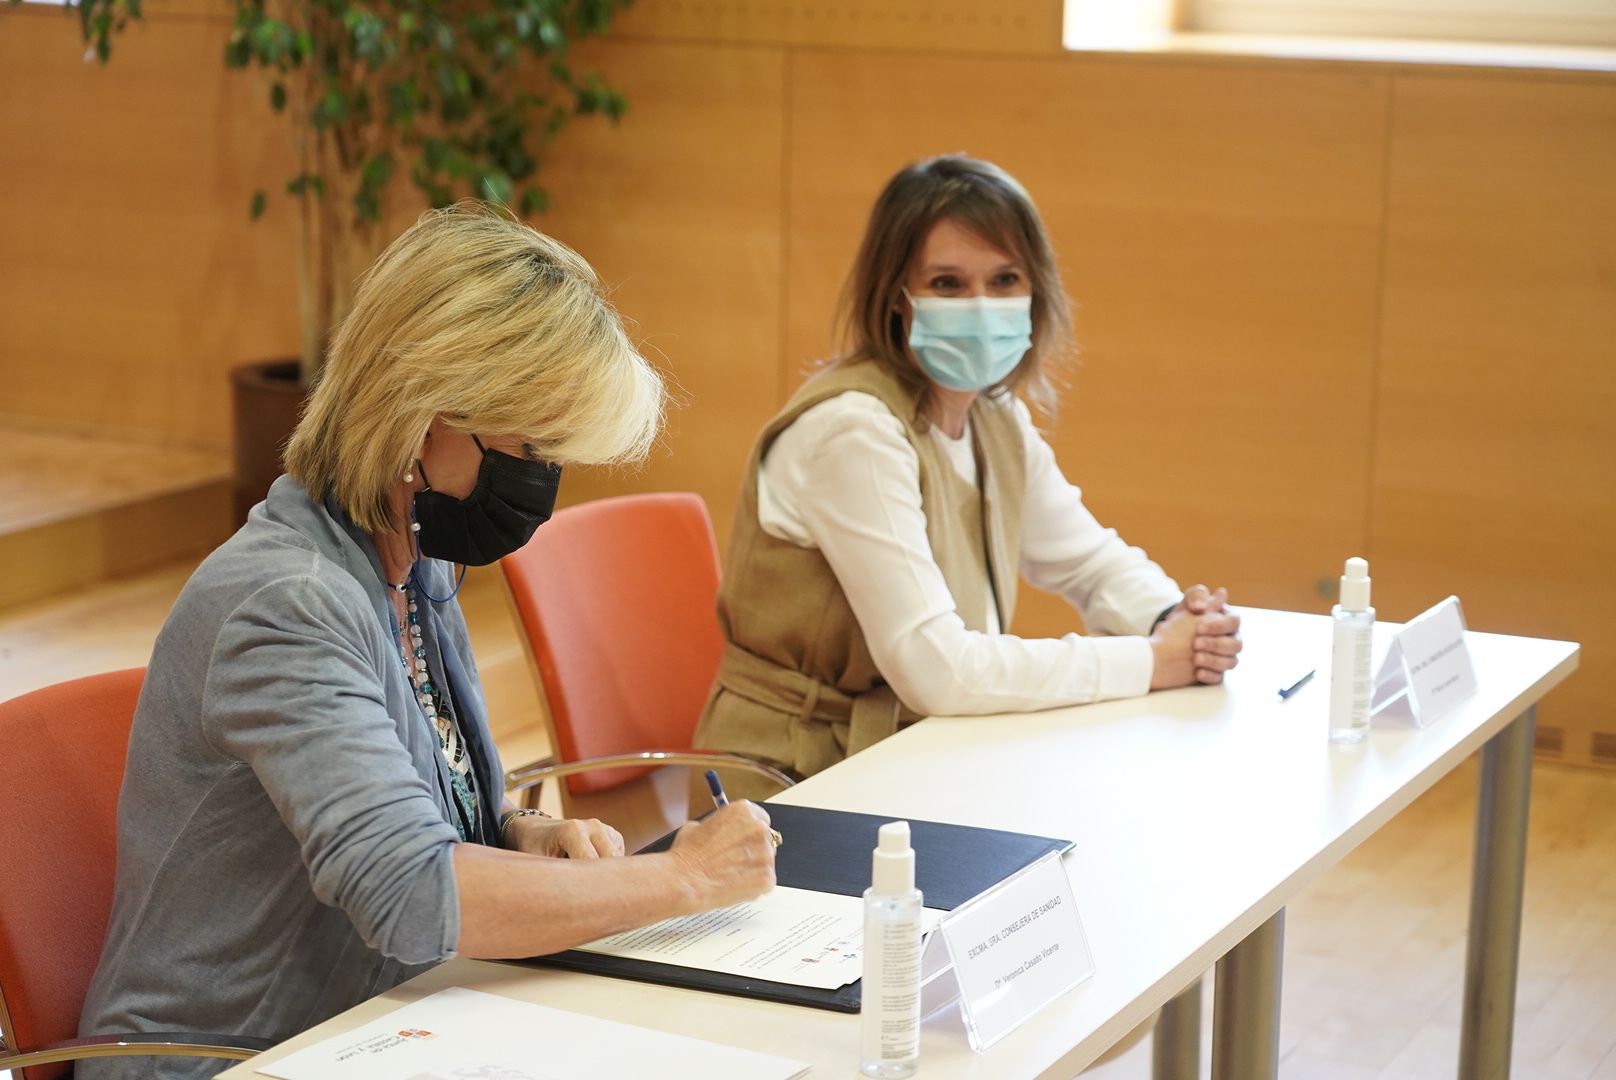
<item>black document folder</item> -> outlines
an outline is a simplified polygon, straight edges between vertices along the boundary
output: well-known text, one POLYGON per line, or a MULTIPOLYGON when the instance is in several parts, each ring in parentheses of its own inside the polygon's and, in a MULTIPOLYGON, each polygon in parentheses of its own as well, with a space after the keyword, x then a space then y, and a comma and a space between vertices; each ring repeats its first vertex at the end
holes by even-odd
MULTIPOLYGON (((1070 840, 910 819, 912 845, 916 852, 916 883, 927 907, 953 910, 1049 852, 1065 852, 1073 846, 1070 840)), ((770 803, 764 807, 785 839, 776 856, 776 876, 779 885, 859 897, 869 884, 879 825, 901 818, 770 803)), ((846 1012, 858 1012, 861 986, 856 982, 831 990, 752 979, 736 975, 572 950, 523 962, 674 986, 707 990, 846 1012)), ((646 852, 666 850, 672 843, 672 833, 642 849, 646 852)))

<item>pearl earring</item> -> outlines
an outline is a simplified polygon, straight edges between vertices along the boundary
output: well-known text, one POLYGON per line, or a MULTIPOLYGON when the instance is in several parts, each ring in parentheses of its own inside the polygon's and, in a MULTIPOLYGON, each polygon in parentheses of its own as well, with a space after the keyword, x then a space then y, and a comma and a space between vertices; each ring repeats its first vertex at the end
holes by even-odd
POLYGON ((414 480, 414 476, 412 472, 406 472, 403 478, 405 483, 412 483, 414 480))

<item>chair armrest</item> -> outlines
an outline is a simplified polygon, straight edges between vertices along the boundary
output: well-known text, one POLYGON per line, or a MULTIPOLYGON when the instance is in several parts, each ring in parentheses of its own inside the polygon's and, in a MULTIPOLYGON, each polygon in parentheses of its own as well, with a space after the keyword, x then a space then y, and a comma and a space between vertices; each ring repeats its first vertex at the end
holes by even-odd
POLYGON ((610 755, 553 764, 541 761, 506 771, 505 790, 515 792, 535 787, 548 780, 600 769, 642 766, 680 765, 721 770, 730 768, 743 769, 763 776, 778 783, 782 789, 793 786, 795 781, 779 769, 760 761, 741 755, 718 751, 684 750, 650 750, 633 753, 610 755))
POLYGON ((34 1049, 0 1054, 0 1071, 13 1071, 34 1066, 66 1061, 123 1056, 172 1056, 220 1058, 246 1060, 271 1048, 275 1041, 255 1037, 191 1032, 158 1032, 101 1035, 54 1042, 34 1049))

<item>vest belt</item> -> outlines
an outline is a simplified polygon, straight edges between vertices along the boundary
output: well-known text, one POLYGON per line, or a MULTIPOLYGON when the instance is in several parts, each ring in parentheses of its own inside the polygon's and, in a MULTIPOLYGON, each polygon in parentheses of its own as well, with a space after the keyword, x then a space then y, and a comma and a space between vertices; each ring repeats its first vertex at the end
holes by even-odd
POLYGON ((717 683, 726 690, 763 707, 791 715, 799 723, 821 723, 844 728, 847 754, 856 753, 895 733, 898 728, 919 719, 918 715, 904 707, 891 687, 883 683, 866 692, 854 696, 795 669, 773 663, 734 644, 726 643, 717 673, 717 683))

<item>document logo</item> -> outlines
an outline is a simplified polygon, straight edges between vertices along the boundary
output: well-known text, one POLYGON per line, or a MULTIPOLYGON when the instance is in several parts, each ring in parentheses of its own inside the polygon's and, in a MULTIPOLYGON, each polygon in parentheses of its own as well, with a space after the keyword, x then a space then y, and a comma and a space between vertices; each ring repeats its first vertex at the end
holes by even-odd
POLYGON ((432 1039, 436 1037, 435 1033, 426 1029, 408 1028, 403 1029, 398 1032, 399 1037, 409 1040, 423 1041, 432 1039))

